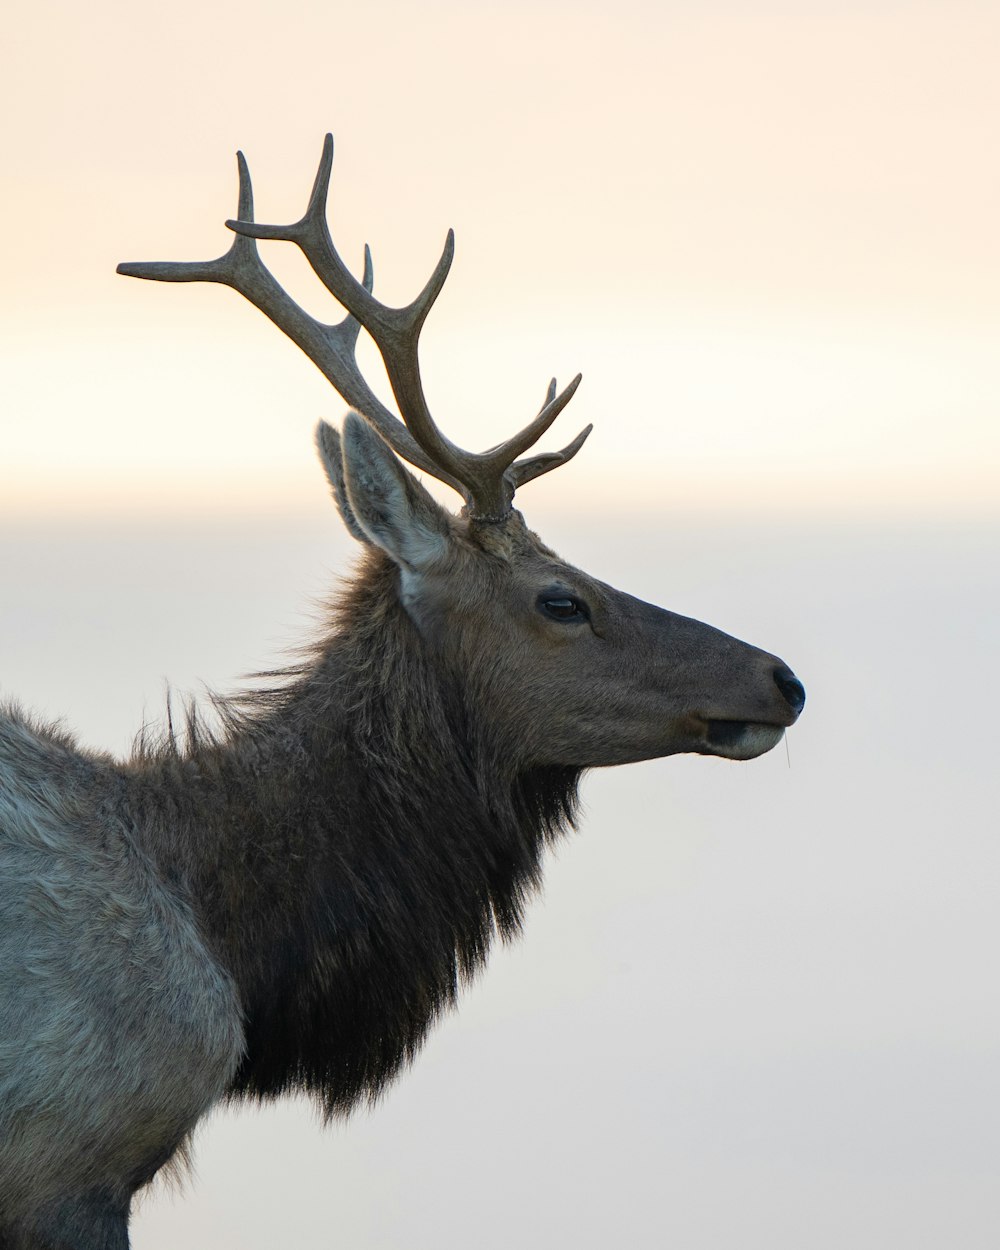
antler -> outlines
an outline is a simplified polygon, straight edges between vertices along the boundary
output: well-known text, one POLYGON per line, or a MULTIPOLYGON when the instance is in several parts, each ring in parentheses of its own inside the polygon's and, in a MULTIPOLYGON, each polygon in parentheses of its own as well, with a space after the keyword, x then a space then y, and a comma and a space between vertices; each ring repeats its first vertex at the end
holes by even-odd
POLYGON ((411 304, 396 309, 374 299, 371 254, 366 244, 363 281, 351 275, 335 248, 327 225, 326 208, 333 157, 333 138, 328 133, 308 206, 301 219, 285 227, 254 222, 251 179, 243 154, 238 152, 239 184, 238 219, 225 222, 236 236, 228 252, 214 260, 198 262, 141 262, 120 264, 117 271, 124 275, 163 281, 212 281, 231 286, 262 311, 309 356, 342 397, 367 419, 400 456, 462 493, 469 517, 482 522, 502 521, 509 515, 516 488, 572 459, 591 431, 589 424, 563 451, 518 459, 546 431, 576 392, 580 374, 558 396, 553 378, 540 412, 521 432, 483 454, 463 450, 449 440, 433 422, 422 388, 418 357, 420 330, 446 279, 454 254, 454 234, 449 230, 443 253, 424 289, 411 304), (348 312, 344 320, 331 326, 308 315, 285 291, 262 262, 256 244, 257 239, 295 242, 325 287, 348 312), (360 328, 365 327, 380 352, 403 421, 396 417, 377 397, 362 376, 355 355, 360 328))

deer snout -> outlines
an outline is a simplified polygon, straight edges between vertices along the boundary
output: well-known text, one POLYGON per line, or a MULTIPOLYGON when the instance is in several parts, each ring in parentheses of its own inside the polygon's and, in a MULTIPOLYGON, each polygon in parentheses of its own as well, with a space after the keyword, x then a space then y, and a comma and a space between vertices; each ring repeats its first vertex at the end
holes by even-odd
POLYGON ((788 666, 782 665, 773 671, 773 679, 780 693, 790 708, 795 718, 799 716, 805 704, 806 696, 804 686, 788 666))

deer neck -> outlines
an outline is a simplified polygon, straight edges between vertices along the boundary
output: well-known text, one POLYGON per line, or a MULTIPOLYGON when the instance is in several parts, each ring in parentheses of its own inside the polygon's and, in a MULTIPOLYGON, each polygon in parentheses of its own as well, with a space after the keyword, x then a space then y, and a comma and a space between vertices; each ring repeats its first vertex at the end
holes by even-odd
POLYGON ((519 928, 524 902, 538 884, 544 839, 572 821, 577 775, 569 772, 503 773, 494 761, 501 758, 454 683, 441 675, 384 578, 363 579, 339 613, 340 628, 321 648, 312 666, 233 729, 227 742, 172 761, 173 771, 188 774, 184 882, 207 939, 237 985, 245 1015, 247 1051, 232 1093, 266 1097, 302 1087, 321 1095, 329 1112, 346 1110, 362 1095, 372 1096, 414 1053, 433 1019, 454 1001, 459 986, 483 963, 496 933, 511 937, 519 928))

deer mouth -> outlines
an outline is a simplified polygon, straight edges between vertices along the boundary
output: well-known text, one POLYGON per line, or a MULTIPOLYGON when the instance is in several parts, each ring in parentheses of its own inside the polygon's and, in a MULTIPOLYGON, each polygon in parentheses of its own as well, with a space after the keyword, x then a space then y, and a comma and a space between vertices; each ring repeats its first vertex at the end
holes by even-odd
POLYGON ((761 722, 713 719, 706 722, 703 753, 735 760, 747 760, 755 758, 773 749, 783 739, 785 727, 777 724, 761 722))

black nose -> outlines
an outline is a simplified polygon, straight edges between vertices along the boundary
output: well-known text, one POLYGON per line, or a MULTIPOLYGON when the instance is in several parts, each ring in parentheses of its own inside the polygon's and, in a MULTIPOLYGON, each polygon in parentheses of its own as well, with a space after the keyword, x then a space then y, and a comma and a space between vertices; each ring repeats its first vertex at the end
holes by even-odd
POLYGON ((806 698, 804 687, 788 667, 781 667, 774 671, 774 681, 781 694, 797 716, 802 711, 806 698))

